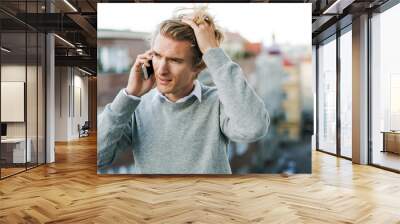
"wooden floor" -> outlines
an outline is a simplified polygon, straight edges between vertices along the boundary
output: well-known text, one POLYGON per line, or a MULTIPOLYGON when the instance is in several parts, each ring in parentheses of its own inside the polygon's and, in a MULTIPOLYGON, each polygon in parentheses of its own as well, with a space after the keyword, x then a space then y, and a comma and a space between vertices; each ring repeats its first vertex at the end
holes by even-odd
POLYGON ((5 177, 21 172, 26 170, 25 167, 23 168, 1 168, 1 176, 2 178, 5 177))
POLYGON ((373 158, 373 160, 374 164, 375 164, 391 168, 391 169, 400 170, 400 154, 397 154, 389 152, 383 152, 376 150, 378 151, 374 151, 373 158))
POLYGON ((39 167, 0 181, 0 223, 178 223, 374 223, 400 223, 400 175, 369 166, 352 165, 350 161, 341 159, 319 152, 313 152, 313 174, 284 177, 276 175, 228 176, 117 176, 97 176, 96 171, 96 144, 94 136, 68 144, 57 144, 56 163, 39 167))
POLYGON ((20 165, 17 167, 11 167, 1 168, 1 178, 4 178, 24 171, 27 169, 32 169, 36 167, 38 165, 36 164, 29 164, 28 162, 27 167, 26 169, 24 164, 20 165))

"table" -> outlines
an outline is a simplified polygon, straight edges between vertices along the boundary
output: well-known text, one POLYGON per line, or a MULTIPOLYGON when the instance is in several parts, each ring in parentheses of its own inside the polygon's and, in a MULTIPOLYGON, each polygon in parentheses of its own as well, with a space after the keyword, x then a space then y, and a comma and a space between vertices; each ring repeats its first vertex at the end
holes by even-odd
POLYGON ((400 131, 384 131, 380 133, 383 133, 383 148, 382 152, 390 152, 398 154, 400 154, 400 131))
POLYGON ((5 139, 1 139, 1 155, 2 159, 4 159, 6 163, 22 163, 31 162, 31 148, 32 142, 30 138, 27 138, 27 140, 25 143, 25 138, 7 138, 5 139), (25 148, 26 142, 28 143, 25 152, 25 148))

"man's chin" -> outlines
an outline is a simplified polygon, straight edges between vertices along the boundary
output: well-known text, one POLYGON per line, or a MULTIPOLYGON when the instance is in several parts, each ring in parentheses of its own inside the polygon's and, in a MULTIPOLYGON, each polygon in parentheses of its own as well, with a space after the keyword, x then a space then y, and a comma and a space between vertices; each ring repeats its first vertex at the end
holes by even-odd
POLYGON ((157 90, 163 94, 167 94, 170 93, 169 88, 162 85, 158 85, 158 83, 156 87, 157 89, 157 90))

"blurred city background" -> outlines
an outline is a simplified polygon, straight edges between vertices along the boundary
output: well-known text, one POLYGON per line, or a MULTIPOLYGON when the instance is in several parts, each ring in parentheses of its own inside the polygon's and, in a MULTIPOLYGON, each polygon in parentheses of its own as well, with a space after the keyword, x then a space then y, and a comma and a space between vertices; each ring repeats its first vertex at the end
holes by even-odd
MULTIPOLYGON (((242 33, 239 25, 231 29, 224 27, 225 37, 222 47, 232 60, 239 64, 243 70, 247 80, 264 102, 269 113, 271 121, 268 134, 261 140, 248 144, 230 143, 228 149, 231 167, 234 174, 257 173, 311 173, 311 138, 313 131, 313 95, 311 47, 311 38, 310 9, 296 9, 303 10, 305 17, 296 18, 295 14, 291 21, 303 20, 303 32, 298 32, 289 25, 285 28, 288 33, 261 29, 255 25, 252 30, 263 38, 251 38, 244 30, 242 33), (302 38, 306 41, 291 41, 286 36, 291 35, 298 40, 302 38)), ((108 13, 99 6, 98 19, 99 17, 98 40, 98 114, 100 114, 106 104, 110 103, 121 89, 126 87, 129 75, 129 71, 137 55, 142 53, 150 48, 149 41, 151 32, 142 30, 120 29, 112 29, 101 23, 100 18, 106 18, 108 13)), ((132 154, 126 153, 117 156, 115 166, 119 173, 129 172, 133 168, 132 164, 134 160, 132 154)), ((214 85, 207 68, 199 74, 199 81, 206 85, 214 85)), ((229 20, 229 16, 219 17, 217 12, 217 20, 229 20)), ((285 4, 274 4, 293 8, 295 7, 285 4)), ((213 8, 214 4, 209 4, 209 9, 213 8)), ((269 22, 272 18, 263 18, 269 22)), ((154 21, 154 28, 159 21, 154 21)), ((246 10, 254 10, 250 7, 246 10)))

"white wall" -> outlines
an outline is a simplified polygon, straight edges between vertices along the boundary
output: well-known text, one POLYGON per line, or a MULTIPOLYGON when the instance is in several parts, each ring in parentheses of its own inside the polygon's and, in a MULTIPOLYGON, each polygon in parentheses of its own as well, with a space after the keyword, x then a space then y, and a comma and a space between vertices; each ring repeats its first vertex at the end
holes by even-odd
MULTIPOLYGON (((18 81, 25 82, 26 68, 24 64, 24 66, 18 65, 2 65, 1 68, 1 81, 18 81)), ((8 122, 7 132, 7 136, 10 137, 25 137, 25 122, 8 122)), ((7 110, 7 108, 1 108, 1 110, 7 110)), ((30 70, 30 68, 27 69, 30 70)))
MULTIPOLYGON (((45 124, 44 109, 45 92, 44 87, 44 75, 42 72, 42 66, 37 66, 39 67, 28 65, 28 66, 16 64, 4 64, 1 66, 2 86, 6 82, 24 82, 26 86, 26 100, 22 99, 22 106, 18 108, 14 108, 11 106, 2 106, 1 109, 3 113, 22 113, 22 118, 26 111, 26 121, 24 117, 21 122, 7 122, 7 137, 12 138, 24 138, 26 135, 29 140, 32 153, 32 161, 36 162, 36 158, 38 158, 40 163, 44 163, 45 145, 45 141, 44 136, 45 132, 44 128, 45 124)), ((2 87, 2 98, 10 98, 2 87)), ((19 93, 24 95, 24 89, 20 89, 19 93)))
MULTIPOLYGON (((36 130, 36 121, 37 117, 35 111, 36 113, 36 87, 32 88, 27 88, 27 106, 31 108, 26 108, 27 112, 27 119, 29 123, 23 122, 7 122, 8 125, 7 130, 7 137, 25 137, 25 126, 28 125, 28 137, 30 137, 29 134, 32 133, 32 130, 36 130)), ((36 67, 30 66, 25 67, 20 65, 1 65, 1 81, 7 82, 8 81, 13 82, 17 81, 18 82, 26 82, 25 78, 26 76, 26 71, 29 74, 27 75, 36 74, 36 67)), ((36 86, 36 80, 31 80, 30 76, 28 76, 28 82, 30 86, 36 86)), ((1 108, 1 110, 8 110, 11 108, 1 108)), ((24 110, 24 108, 21 109, 24 110)))
POLYGON ((68 141, 68 127, 67 123, 69 114, 68 113, 68 102, 69 98, 68 93, 68 86, 70 82, 68 74, 68 67, 56 67, 55 70, 55 141, 68 141))
POLYGON ((72 111, 71 127, 72 127, 70 134, 72 138, 78 138, 78 127, 77 129, 78 124, 83 125, 85 121, 88 121, 88 78, 86 77, 81 76, 83 73, 76 69, 74 71, 74 80, 73 84, 74 88, 73 96, 71 96, 71 99, 74 99, 74 102, 71 102, 71 105, 75 105, 74 106, 71 111, 72 111), (81 112, 80 114, 79 107, 81 107, 81 112), (80 93, 77 91, 80 90, 80 93), (81 101, 79 104, 79 100, 81 101), (80 97, 78 97, 79 95, 80 94, 80 97))
POLYGON ((56 89, 55 100, 56 132, 55 141, 67 141, 79 138, 78 137, 78 124, 83 125, 88 119, 88 78, 81 75, 84 74, 75 68, 67 67, 56 67, 56 89), (79 110, 79 105, 81 105, 81 114, 79 110))

